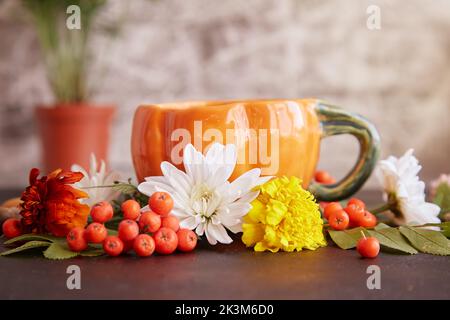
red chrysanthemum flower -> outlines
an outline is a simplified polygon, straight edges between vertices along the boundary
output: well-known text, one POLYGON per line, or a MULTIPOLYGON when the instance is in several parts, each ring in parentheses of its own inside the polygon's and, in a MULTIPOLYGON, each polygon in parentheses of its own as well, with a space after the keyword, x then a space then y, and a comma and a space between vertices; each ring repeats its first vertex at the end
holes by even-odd
POLYGON ((56 236, 66 236, 69 231, 75 227, 83 227, 86 225, 89 212, 89 206, 80 203, 77 199, 89 197, 86 193, 75 188, 69 185, 82 180, 83 174, 79 172, 64 172, 60 169, 54 171, 47 176, 38 177, 40 172, 38 168, 33 168, 30 172, 30 184, 22 194, 21 200, 24 202, 21 205, 22 224, 26 232, 39 233, 50 233, 56 236))

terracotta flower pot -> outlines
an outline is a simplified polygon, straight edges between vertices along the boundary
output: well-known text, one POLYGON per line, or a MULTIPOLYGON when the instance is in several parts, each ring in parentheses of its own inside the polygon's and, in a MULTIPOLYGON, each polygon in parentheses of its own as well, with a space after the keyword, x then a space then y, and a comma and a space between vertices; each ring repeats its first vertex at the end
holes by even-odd
POLYGON ((42 159, 44 170, 47 172, 60 168, 68 170, 72 164, 77 163, 88 169, 89 165, 89 156, 92 151, 97 158, 107 160, 109 140, 110 126, 116 108, 111 106, 104 107, 85 104, 59 104, 51 107, 46 107, 40 106, 36 108, 36 115, 42 150, 42 159))

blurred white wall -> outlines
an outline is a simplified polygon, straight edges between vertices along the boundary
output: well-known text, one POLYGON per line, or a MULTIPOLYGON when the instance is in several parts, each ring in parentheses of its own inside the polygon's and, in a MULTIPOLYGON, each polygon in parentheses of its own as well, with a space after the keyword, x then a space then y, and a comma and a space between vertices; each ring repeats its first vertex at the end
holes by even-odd
MULTIPOLYGON (((112 0, 100 17, 101 21, 109 22, 125 18, 120 36, 112 42, 99 32, 91 41, 94 51, 91 82, 95 84, 96 90, 92 97, 93 102, 114 102, 120 109, 114 124, 111 148, 111 166, 134 178, 129 149, 132 114, 136 106, 143 102, 167 102, 176 100, 275 97, 285 98, 310 97, 322 98, 364 115, 376 124, 382 138, 382 157, 392 154, 400 155, 412 146, 424 166, 422 177, 427 181, 442 172, 449 172, 450 134, 450 1, 446 0, 379 0, 329 0, 325 1, 305 0, 224 0, 220 1, 184 0, 136 0, 126 1, 112 0), (377 5, 381 11, 381 30, 369 30, 366 25, 368 5, 377 5), (108 72, 101 80, 98 76, 106 65, 108 72)), ((53 101, 46 81, 35 33, 17 0, 3 0, 0 7, 0 187, 23 186, 27 181, 28 168, 39 165, 39 152, 33 117, 33 108, 36 104, 53 101)), ((324 140, 320 167, 341 178, 354 162, 358 149, 355 141, 347 136, 324 140)), ((375 187, 376 181, 372 178, 366 187, 375 187)))

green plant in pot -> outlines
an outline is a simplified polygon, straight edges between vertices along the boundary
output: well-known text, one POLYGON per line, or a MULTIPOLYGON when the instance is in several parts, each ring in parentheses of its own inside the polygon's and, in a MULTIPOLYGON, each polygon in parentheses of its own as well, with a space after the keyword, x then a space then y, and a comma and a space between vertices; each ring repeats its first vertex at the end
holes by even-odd
POLYGON ((36 108, 37 123, 42 145, 43 164, 46 171, 50 171, 58 168, 69 169, 72 163, 77 163, 87 168, 91 151, 99 158, 107 160, 110 127, 115 107, 110 105, 96 105, 90 101, 87 75, 90 59, 88 42, 95 17, 107 1, 100 0, 22 0, 25 6, 32 16, 45 64, 49 83, 56 101, 51 105, 41 105, 36 108), (67 19, 74 18, 68 8, 73 5, 79 6, 79 28, 68 28, 67 19))

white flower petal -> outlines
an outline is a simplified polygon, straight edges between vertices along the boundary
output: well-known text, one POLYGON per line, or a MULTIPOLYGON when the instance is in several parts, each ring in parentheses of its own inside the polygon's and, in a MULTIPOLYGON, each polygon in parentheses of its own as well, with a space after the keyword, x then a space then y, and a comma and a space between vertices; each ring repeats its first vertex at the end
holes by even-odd
POLYGON ((384 189, 386 199, 388 194, 396 197, 397 202, 397 206, 403 216, 398 220, 408 224, 415 224, 436 223, 441 222, 437 216, 439 213, 439 207, 433 204, 425 202, 425 183, 419 179, 418 174, 421 169, 419 162, 413 155, 413 149, 409 149, 402 157, 398 158, 391 156, 384 160, 380 161, 378 168, 378 178, 384 189))
POLYGON ((199 224, 199 218, 196 216, 190 216, 190 217, 180 220, 180 227, 182 228, 186 228, 190 230, 194 230, 199 224))
POLYGON ((189 193, 192 188, 192 182, 190 177, 185 174, 185 173, 178 169, 170 163, 165 161, 166 162, 161 163, 161 169, 163 173, 165 178, 167 179, 171 186, 179 195, 183 197, 186 202, 189 198, 189 193))
POLYGON ((195 230, 196 234, 200 236, 202 236, 204 234, 205 228, 205 224, 201 223, 200 222, 195 230))
POLYGON ((230 238, 225 229, 222 225, 214 225, 213 223, 209 223, 206 225, 205 232, 206 236, 210 244, 214 245, 218 242, 226 244, 232 243, 230 242, 234 241, 230 238))
POLYGON ((119 173, 113 171, 109 172, 106 171, 106 166, 105 161, 101 160, 100 168, 98 168, 98 164, 94 154, 90 153, 90 165, 89 172, 80 166, 75 164, 71 166, 71 170, 81 172, 84 176, 82 180, 74 184, 77 188, 84 189, 84 191, 88 193, 89 198, 80 199, 80 202, 91 206, 101 201, 113 201, 120 193, 111 188, 95 188, 93 187, 107 186, 113 184, 115 180, 120 180, 120 176, 119 173))
POLYGON ((194 215, 194 213, 191 208, 188 207, 190 206, 185 206, 187 207, 180 208, 174 207, 171 212, 171 214, 179 218, 187 217, 193 215, 194 215))
POLYGON ((215 172, 216 173, 211 175, 207 178, 206 183, 211 189, 214 189, 228 181, 229 175, 226 168, 225 167, 221 167, 215 172))
POLYGON ((273 178, 273 176, 262 176, 264 177, 260 177, 256 179, 256 182, 255 182, 253 187, 261 185, 267 182, 273 178))
POLYGON ((140 192, 148 196, 151 196, 155 191, 156 193, 156 188, 154 183, 148 182, 143 182, 139 184, 138 187, 139 192, 140 192))
POLYGON ((236 149, 235 145, 231 144, 223 145, 218 143, 214 143, 209 149, 205 157, 206 162, 210 168, 210 172, 212 175, 216 174, 221 167, 223 171, 224 180, 228 180, 234 170, 236 164, 237 156, 236 149))
POLYGON ((256 199, 259 194, 259 191, 253 191, 248 193, 242 197, 236 200, 234 203, 250 203, 255 199, 256 199))
POLYGON ((209 148, 205 156, 205 161, 211 169, 211 174, 213 175, 216 173, 217 169, 224 165, 224 151, 225 147, 221 144, 217 143, 213 143, 209 148))
POLYGON ((105 160, 101 160, 100 168, 97 174, 97 178, 98 176, 99 180, 104 181, 104 180, 106 173, 106 165, 104 161, 105 160))
POLYGON ((97 163, 96 158, 94 153, 91 153, 90 156, 90 176, 92 176, 96 175, 97 171, 97 163))
POLYGON ((167 183, 167 179, 163 176, 148 176, 150 177, 145 177, 144 180, 148 182, 149 181, 154 182, 167 183))
POLYGON ((242 232, 242 223, 238 223, 238 224, 231 226, 226 226, 227 229, 231 231, 231 232, 235 234, 241 232, 242 232))
POLYGON ((207 168, 207 164, 205 162, 204 156, 194 148, 192 144, 188 144, 185 148, 183 152, 183 162, 187 175, 191 177, 193 185, 200 182, 209 175, 205 167, 207 168))
POLYGON ((227 202, 232 202, 238 198, 243 196, 250 191, 251 191, 252 187, 252 177, 250 176, 245 177, 245 174, 239 177, 231 183, 230 183, 229 187, 228 194, 225 198, 227 202))

